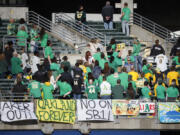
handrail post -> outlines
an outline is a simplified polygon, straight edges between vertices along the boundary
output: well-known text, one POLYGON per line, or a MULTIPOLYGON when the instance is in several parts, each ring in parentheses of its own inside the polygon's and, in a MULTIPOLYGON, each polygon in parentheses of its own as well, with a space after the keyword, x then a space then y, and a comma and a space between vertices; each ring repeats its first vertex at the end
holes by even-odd
POLYGON ((39 26, 39 20, 40 22, 39 18, 39 14, 38 17, 38 28, 39 26))
POLYGON ((29 12, 26 12, 26 21, 29 25, 29 12))
POLYGON ((155 36, 155 28, 156 30, 155 26, 156 27, 154 23, 153 25, 153 33, 155 36))

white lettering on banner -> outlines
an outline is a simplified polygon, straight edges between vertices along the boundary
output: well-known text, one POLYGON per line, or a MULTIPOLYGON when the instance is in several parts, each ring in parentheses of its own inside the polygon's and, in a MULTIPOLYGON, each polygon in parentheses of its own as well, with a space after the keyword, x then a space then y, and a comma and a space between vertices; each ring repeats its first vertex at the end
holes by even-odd
POLYGON ((83 99, 81 100, 77 100, 76 104, 77 106, 77 115, 78 121, 94 121, 92 120, 97 121, 114 121, 114 119, 112 113, 112 101, 110 100, 93 100, 83 99))
POLYGON ((22 120, 36 120, 37 118, 34 112, 34 103, 18 102, 1 102, 1 120, 5 122, 21 121, 22 120))
POLYGON ((148 103, 140 103, 140 111, 138 112, 143 113, 155 113, 155 103, 150 103, 146 102, 148 103))

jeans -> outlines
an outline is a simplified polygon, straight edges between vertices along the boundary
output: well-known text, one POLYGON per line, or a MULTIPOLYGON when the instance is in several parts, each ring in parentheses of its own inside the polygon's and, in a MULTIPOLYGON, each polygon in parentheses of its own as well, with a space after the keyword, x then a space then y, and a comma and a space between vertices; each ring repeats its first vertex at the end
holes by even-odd
POLYGON ((111 95, 103 95, 105 96, 101 96, 101 99, 111 99, 111 95))
POLYGON ((134 66, 136 71, 140 71, 141 73, 142 69, 142 57, 140 56, 134 56, 135 62, 134 61, 134 66))
POLYGON ((113 22, 112 21, 108 22, 110 23, 104 22, 104 27, 107 31, 109 29, 112 30, 113 28, 113 22))
POLYGON ((122 22, 122 32, 128 36, 129 36, 129 25, 128 21, 124 20, 122 22))
POLYGON ((81 99, 81 94, 73 94, 74 99, 81 99))

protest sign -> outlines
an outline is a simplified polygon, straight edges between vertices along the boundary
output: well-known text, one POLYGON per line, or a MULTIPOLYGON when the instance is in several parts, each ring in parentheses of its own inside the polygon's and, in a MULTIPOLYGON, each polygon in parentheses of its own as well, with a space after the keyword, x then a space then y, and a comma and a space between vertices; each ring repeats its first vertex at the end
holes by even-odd
POLYGON ((116 45, 117 52, 118 51, 123 50, 125 47, 125 43, 120 43, 116 45))
POLYGON ((78 121, 113 121, 114 119, 113 120, 112 109, 112 104, 111 100, 93 100, 83 99, 81 100, 77 100, 77 115, 78 121))
POLYGON ((180 123, 180 106, 179 108, 180 104, 179 106, 177 103, 158 103, 158 117, 161 123, 180 123))
POLYGON ((69 123, 73 124, 75 121, 75 100, 62 100, 53 99, 49 100, 37 100, 37 103, 36 114, 39 120, 41 121, 58 122, 69 123))
POLYGON ((1 120, 5 122, 21 121, 22 120, 35 120, 37 119, 35 114, 34 113, 34 103, 18 102, 1 102, 1 120))
POLYGON ((155 103, 145 102, 147 103, 140 103, 140 108, 139 112, 142 113, 155 113, 155 103))
POLYGON ((138 115, 139 113, 139 105, 138 100, 129 100, 131 101, 125 100, 112 100, 112 105, 113 115, 138 115))

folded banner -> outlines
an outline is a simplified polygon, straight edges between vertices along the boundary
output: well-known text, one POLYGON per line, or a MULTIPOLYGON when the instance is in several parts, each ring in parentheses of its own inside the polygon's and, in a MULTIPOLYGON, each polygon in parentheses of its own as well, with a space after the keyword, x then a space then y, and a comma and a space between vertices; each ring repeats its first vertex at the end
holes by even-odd
POLYGON ((52 99, 50 100, 37 100, 36 114, 39 120, 41 121, 58 122, 69 123, 73 124, 75 121, 75 100, 64 100, 52 99))
POLYGON ((37 118, 34 112, 34 103, 20 102, 1 102, 1 120, 5 122, 21 121, 24 120, 37 120, 37 118))
POLYGON ((143 113, 155 113, 155 103, 145 102, 147 103, 140 103, 140 111, 138 112, 143 113))
POLYGON ((84 99, 80 100, 77 100, 77 115, 78 121, 113 121, 114 119, 112 113, 112 104, 111 100, 93 100, 84 99))
POLYGON ((180 123, 180 108, 178 104, 176 103, 171 103, 167 102, 169 103, 158 103, 158 116, 161 123, 180 123))
POLYGON ((113 115, 135 115, 135 116, 139 114, 139 104, 138 100, 129 100, 131 101, 125 100, 112 100, 112 107, 113 115))

